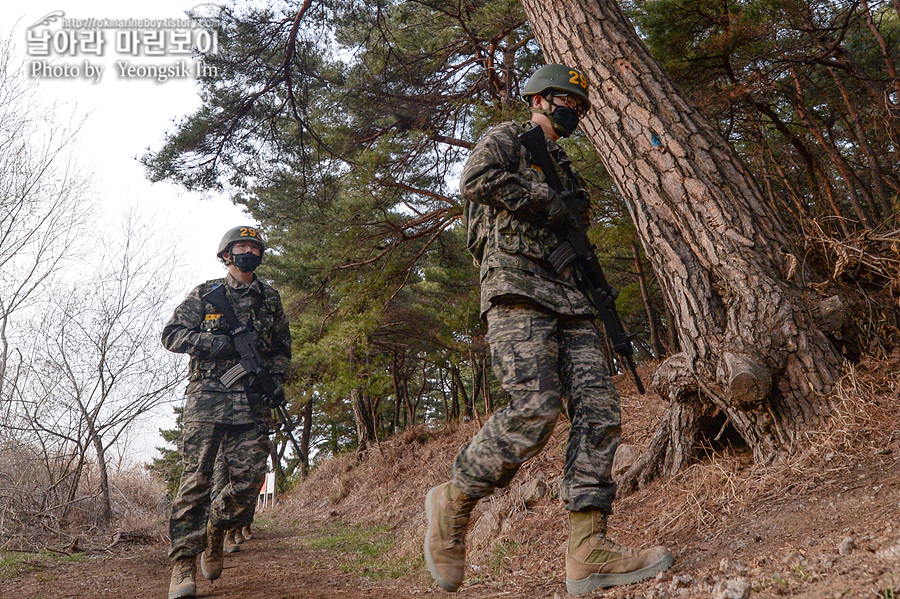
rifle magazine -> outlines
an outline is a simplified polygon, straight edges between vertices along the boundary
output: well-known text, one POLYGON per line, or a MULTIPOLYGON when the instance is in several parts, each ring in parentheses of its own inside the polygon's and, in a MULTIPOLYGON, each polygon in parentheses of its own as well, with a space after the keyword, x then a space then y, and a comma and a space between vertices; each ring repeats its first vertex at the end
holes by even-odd
POLYGON ((224 373, 220 378, 220 382, 227 388, 230 388, 248 372, 241 363, 237 363, 237 364, 224 373))
POLYGON ((561 273, 563 269, 571 263, 577 256, 577 255, 572 245, 567 241, 563 241, 558 247, 553 250, 547 258, 556 273, 561 273))

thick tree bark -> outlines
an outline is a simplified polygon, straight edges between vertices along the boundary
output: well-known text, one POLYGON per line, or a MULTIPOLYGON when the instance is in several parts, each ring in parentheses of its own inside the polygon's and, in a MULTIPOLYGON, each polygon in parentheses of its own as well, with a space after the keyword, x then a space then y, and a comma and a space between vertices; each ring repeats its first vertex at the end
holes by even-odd
MULTIPOLYGON (((619 189, 629 203, 642 244, 658 278, 677 327, 682 351, 663 363, 653 385, 672 405, 643 464, 654 465, 658 474, 672 474, 690 462, 703 424, 721 416, 745 440, 757 462, 767 463, 802 442, 804 429, 821 424, 830 410, 826 397, 842 368, 838 354, 812 320, 801 288, 789 279, 791 241, 774 208, 767 204, 758 184, 731 147, 673 84, 636 34, 633 26, 614 0, 555 0, 550 6, 537 0, 523 0, 524 7, 548 62, 565 64, 581 69, 590 83, 593 108, 581 124, 619 189)), ((648 480, 635 467, 630 481, 648 480)))
POLYGON ((659 359, 663 354, 663 349, 658 332, 658 318, 655 310, 652 305, 645 273, 641 260, 640 252, 636 243, 632 243, 631 247, 634 260, 635 268, 638 278, 640 290, 648 320, 648 325, 651 349, 655 359, 659 359))

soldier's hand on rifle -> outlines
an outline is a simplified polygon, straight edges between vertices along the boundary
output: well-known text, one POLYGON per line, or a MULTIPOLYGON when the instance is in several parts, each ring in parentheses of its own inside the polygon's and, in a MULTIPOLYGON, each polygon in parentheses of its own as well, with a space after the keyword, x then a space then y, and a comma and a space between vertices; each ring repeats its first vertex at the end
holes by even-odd
POLYGON ((550 224, 557 228, 579 228, 580 224, 577 218, 568 207, 568 203, 577 196, 577 192, 565 191, 561 194, 553 192, 547 203, 546 208, 547 216, 550 224))
POLYGON ((614 310, 615 302, 619 294, 617 289, 611 286, 607 289, 602 289, 602 288, 598 290, 600 299, 610 308, 614 310))
POLYGON ((209 353, 209 358, 214 360, 232 356, 235 352, 235 346, 230 336, 226 335, 219 335, 217 334, 212 336, 211 346, 209 353))
POLYGON ((282 384, 278 381, 274 379, 275 386, 271 398, 267 398, 267 400, 271 405, 268 407, 275 408, 284 404, 286 400, 285 396, 285 392, 282 384))

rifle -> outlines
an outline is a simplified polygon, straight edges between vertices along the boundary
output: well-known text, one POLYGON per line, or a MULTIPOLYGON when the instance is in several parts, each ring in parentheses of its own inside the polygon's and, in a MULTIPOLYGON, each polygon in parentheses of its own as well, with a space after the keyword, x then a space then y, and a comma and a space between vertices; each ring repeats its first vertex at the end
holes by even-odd
MULTIPOLYGON (((583 224, 579 221, 565 233, 566 238, 548 257, 551 264, 558 273, 570 263, 574 263, 576 282, 598 313, 604 324, 615 351, 630 371, 640 394, 644 394, 645 390, 637 371, 632 357, 634 352, 632 341, 633 336, 626 334, 614 303, 618 293, 607 281, 595 252, 595 246, 590 242, 583 224)), ((555 164, 547 149, 544 133, 540 126, 536 125, 519 136, 520 143, 528 150, 536 164, 543 172, 547 183, 560 197, 574 214, 579 213, 573 209, 571 194, 567 194, 556 168, 555 164)))
MULTIPOLYGON (((286 408, 286 400, 283 388, 264 365, 263 360, 258 348, 259 341, 257 332, 253 328, 245 326, 238 318, 227 296, 225 285, 219 285, 202 296, 204 300, 220 311, 225 320, 232 329, 231 334, 235 349, 239 357, 238 363, 223 374, 219 379, 226 388, 230 388, 245 375, 250 374, 262 390, 266 405, 273 410, 280 424, 280 430, 284 431, 293 444, 299 458, 303 459, 305 455, 291 432, 296 426, 286 408)), ((266 430, 267 434, 272 431, 266 430)))

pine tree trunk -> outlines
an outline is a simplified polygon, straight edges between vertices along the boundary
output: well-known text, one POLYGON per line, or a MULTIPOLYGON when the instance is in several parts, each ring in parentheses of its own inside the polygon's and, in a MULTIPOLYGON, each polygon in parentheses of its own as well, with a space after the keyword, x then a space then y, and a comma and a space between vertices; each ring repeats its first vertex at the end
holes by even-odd
POLYGON ((357 457, 361 459, 371 446, 377 443, 377 438, 375 430, 374 408, 368 396, 359 389, 353 389, 350 394, 358 440, 357 457))
POLYGON ((468 422, 475 418, 476 403, 480 396, 483 389, 482 380, 484 371, 488 368, 487 347, 484 335, 472 335, 469 351, 470 362, 472 366, 472 392, 471 396, 465 398, 464 415, 464 422, 468 422))
POLYGON ((288 441, 285 437, 280 439, 277 434, 273 439, 270 445, 270 452, 269 456, 272 463, 276 481, 276 488, 285 488, 288 477, 282 465, 282 459, 287 448, 288 441))
POLYGON ((650 450, 629 473, 626 484, 650 479, 644 474, 672 474, 691 462, 699 437, 710 423, 729 423, 751 449, 756 462, 767 463, 804 440, 803 430, 822 424, 830 408, 823 395, 831 389, 842 368, 839 355, 811 319, 804 290, 789 278, 791 242, 774 208, 767 204, 758 184, 733 150, 703 115, 677 90, 636 34, 633 26, 614 0, 555 0, 551 3, 523 0, 524 7, 548 62, 565 64, 581 69, 590 83, 593 108, 581 124, 619 189, 629 203, 641 241, 662 288, 677 328, 682 352, 667 359, 654 375, 653 388, 672 403, 650 450))
POLYGON ((455 365, 450 365, 451 387, 451 406, 447 416, 447 421, 455 421, 459 420, 460 414, 460 393, 466 395, 465 387, 462 383, 459 367, 455 365))

